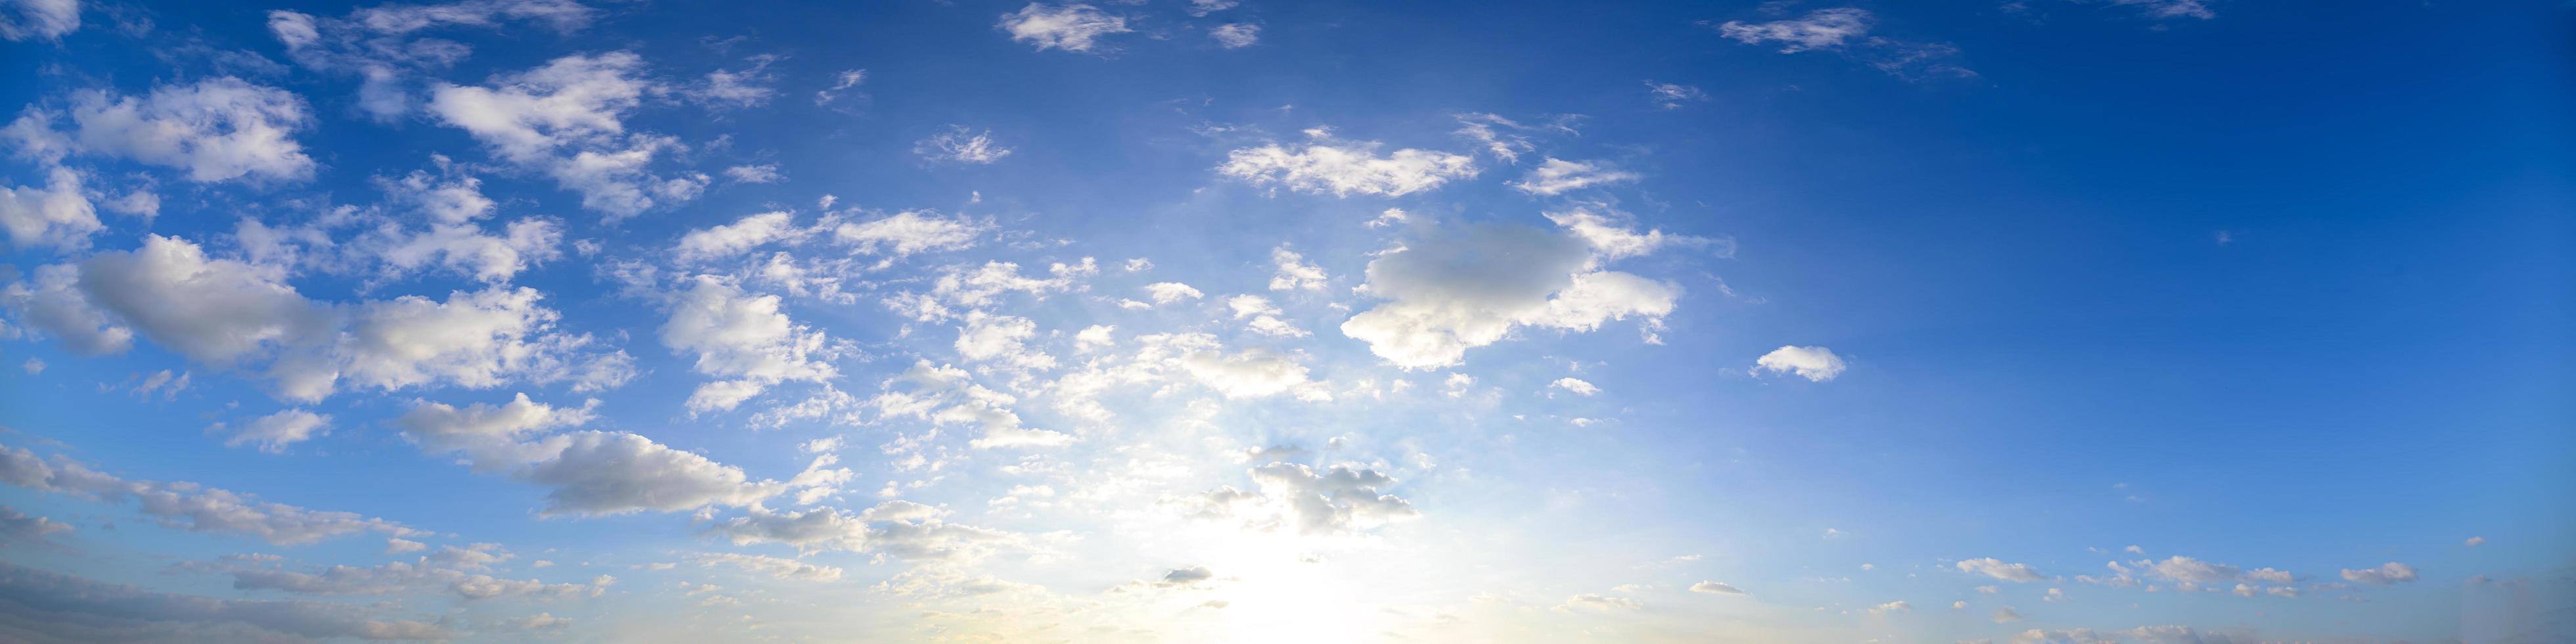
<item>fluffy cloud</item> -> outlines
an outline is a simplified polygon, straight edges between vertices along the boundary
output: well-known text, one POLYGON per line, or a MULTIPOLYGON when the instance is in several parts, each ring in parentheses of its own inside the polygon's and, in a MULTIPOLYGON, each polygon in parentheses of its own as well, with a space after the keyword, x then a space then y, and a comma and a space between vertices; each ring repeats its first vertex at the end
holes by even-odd
POLYGON ((732 223, 693 230, 683 235, 673 248, 676 258, 684 262, 699 262, 733 257, 758 246, 803 236, 809 232, 794 225, 793 214, 785 212, 769 212, 744 217, 732 223))
POLYGON ((1247 471, 1259 492, 1245 492, 1229 486, 1172 501, 1197 518, 1240 520, 1247 528, 1265 531, 1286 530, 1309 535, 1347 534, 1419 516, 1405 499, 1380 492, 1397 481, 1372 469, 1336 464, 1320 474, 1302 464, 1274 462, 1247 471))
POLYGON ((1755 370, 1768 370, 1774 373, 1792 373, 1815 382, 1831 381, 1847 368, 1846 362, 1829 349, 1822 347, 1783 346, 1757 359, 1755 370))
POLYGON ((1197 289, 1186 284, 1175 282, 1159 282, 1143 287, 1153 302, 1157 304, 1168 304, 1187 299, 1200 299, 1205 295, 1197 289))
POLYGON ((1582 238, 1529 227, 1501 224, 1464 224, 1380 255, 1367 268, 1366 293, 1388 301, 1348 319, 1340 326, 1345 335, 1368 343, 1375 354, 1400 367, 1419 370, 1460 364, 1467 349, 1497 343, 1520 326, 1589 332, 1607 321, 1636 316, 1647 318, 1648 330, 1658 327, 1660 318, 1672 312, 1679 287, 1630 274, 1594 268, 1599 259, 1582 238))
POLYGON ((836 242, 853 246, 860 253, 887 255, 890 261, 922 252, 956 250, 970 247, 991 227, 963 217, 948 218, 926 211, 905 211, 872 220, 841 224, 832 231, 836 242))
POLYGON ((659 203, 688 201, 696 196, 707 182, 707 176, 690 173, 664 179, 645 170, 659 151, 677 146, 675 139, 626 132, 622 121, 646 96, 667 93, 664 87, 640 77, 643 60, 629 52, 613 52, 596 56, 574 55, 557 58, 538 68, 496 78, 490 87, 439 83, 433 88, 428 110, 447 125, 463 129, 503 159, 524 166, 544 169, 562 188, 581 194, 584 206, 615 219, 637 215, 659 203))
POLYGON ((446 4, 424 5, 393 4, 357 9, 339 19, 277 9, 268 13, 268 30, 286 49, 288 57, 309 70, 360 77, 357 106, 376 120, 389 122, 406 114, 417 101, 411 83, 412 76, 446 69, 471 55, 472 47, 454 40, 429 37, 424 34, 448 28, 495 28, 509 21, 536 22, 567 33, 588 24, 595 11, 572 0, 465 0, 446 4))
POLYGON ((841 568, 825 565, 805 563, 791 559, 767 556, 726 553, 704 553, 690 556, 692 560, 705 567, 728 566, 773 577, 777 579, 824 582, 838 581, 844 572, 841 568))
POLYGON ((227 446, 237 447, 246 444, 255 444, 260 451, 272 453, 282 452, 286 446, 312 438, 316 434, 327 431, 332 417, 299 409, 289 409, 255 419, 224 441, 227 446))
POLYGON ((2045 581, 2047 577, 2039 574, 2028 564, 2008 563, 1992 558, 1982 558, 1960 561, 1955 564, 1960 571, 2018 583, 2045 581))
POLYGON ((247 176, 272 180, 302 180, 310 177, 315 164, 293 137, 312 120, 303 101, 293 93, 231 77, 217 77, 186 85, 160 85, 143 96, 120 96, 101 91, 75 93, 69 113, 74 128, 68 132, 53 132, 55 115, 30 109, 9 127, 12 138, 19 138, 23 154, 52 159, 71 152, 126 158, 148 164, 183 169, 191 182, 218 182, 247 176))
POLYGON ((550 488, 541 516, 572 514, 595 516, 647 511, 673 512, 712 506, 743 506, 781 493, 785 486, 773 481, 750 482, 740 469, 669 447, 634 434, 584 431, 562 436, 562 450, 513 474, 514 479, 550 488))
POLYGON ((1016 12, 1003 14, 997 27, 1008 33, 1014 41, 1031 44, 1041 51, 1052 48, 1076 52, 1091 52, 1101 46, 1097 39, 1107 36, 1131 31, 1123 18, 1107 14, 1090 5, 1080 4, 1053 6, 1033 2, 1016 12))
POLYGON ((1226 49, 1239 49, 1257 44, 1261 28, 1258 24, 1240 23, 1228 23, 1210 29, 1209 36, 1226 49))
POLYGON ((1730 21, 1716 27, 1721 35, 1748 44, 1776 43, 1782 53, 1793 53, 1815 49, 1837 48, 1865 37, 1875 18, 1869 11, 1856 8, 1831 8, 1812 11, 1795 19, 1758 23, 1730 21))
POLYGON ((1509 184, 1516 189, 1533 195, 1550 196, 1594 186, 1635 181, 1640 178, 1637 174, 1620 170, 1603 161, 1567 161, 1549 157, 1538 167, 1533 169, 1520 180, 1509 184))
POLYGON ((1550 387, 1564 390, 1582 396, 1591 396, 1599 392, 1599 388, 1588 381, 1565 376, 1550 383, 1550 387))
POLYGON ((994 315, 978 310, 969 312, 963 319, 965 325, 959 329, 959 336, 954 345, 960 356, 971 361, 992 362, 1022 369, 1049 369, 1056 365, 1055 358, 1042 351, 1026 346, 1025 341, 1036 335, 1036 324, 1029 319, 1014 316, 994 315))
POLYGON ((469 464, 482 471, 494 471, 541 460, 551 454, 547 446, 520 442, 519 435, 561 427, 577 426, 589 422, 594 417, 590 408, 561 408, 534 402, 521 392, 511 402, 497 406, 479 403, 460 408, 442 403, 421 403, 392 423, 407 438, 428 454, 464 453, 469 464))
POLYGON ((1710 581, 1701 581, 1691 585, 1688 589, 1690 592, 1712 594, 1722 594, 1739 595, 1746 594, 1744 591, 1725 583, 1710 581))
POLYGON ((386 520, 345 512, 319 511, 295 506, 260 501, 253 496, 187 482, 163 482, 124 479, 96 471, 81 463, 58 457, 49 462, 22 448, 0 446, 0 481, 27 489, 65 494, 103 503, 137 502, 139 509, 166 527, 197 532, 225 532, 252 536, 280 546, 302 545, 369 531, 396 536, 412 536, 429 534, 386 520))
POLYGON ((1322 268, 1307 262, 1303 256, 1283 245, 1270 252, 1276 269, 1268 285, 1271 291, 1293 291, 1297 290, 1320 291, 1326 287, 1329 278, 1322 268))
POLYGON ((103 227, 96 215, 96 210, 83 191, 83 176, 72 169, 57 166, 47 170, 48 185, 17 187, 0 186, 0 231, 5 231, 12 245, 19 248, 51 247, 66 250, 75 250, 86 245, 89 236, 103 227))
POLYGON ((829 355, 824 334, 793 323, 780 309, 780 298, 774 295, 750 295, 717 277, 701 275, 685 280, 687 289, 671 294, 671 316, 660 331, 662 342, 672 350, 696 353, 694 369, 701 374, 727 379, 703 384, 687 403, 693 413, 730 409, 782 381, 824 381, 836 375, 836 369, 820 359, 829 355))
POLYGON ((969 443, 975 448, 1060 446, 1071 442, 1073 437, 1063 433, 1023 426, 1020 417, 1008 407, 1017 401, 1013 396, 975 384, 965 371, 924 360, 884 383, 884 391, 868 403, 884 417, 910 417, 937 425, 970 424, 978 427, 982 435, 969 443))
POLYGON ((1329 193, 1341 198, 1353 194, 1397 196, 1433 189, 1446 182, 1474 176, 1478 171, 1470 157, 1442 152, 1407 148, 1380 157, 1376 151, 1382 144, 1371 141, 1352 142, 1335 140, 1327 129, 1319 128, 1306 131, 1312 143, 1283 145, 1276 143, 1230 151, 1228 161, 1216 169, 1222 174, 1257 185, 1277 186, 1300 192, 1329 193))

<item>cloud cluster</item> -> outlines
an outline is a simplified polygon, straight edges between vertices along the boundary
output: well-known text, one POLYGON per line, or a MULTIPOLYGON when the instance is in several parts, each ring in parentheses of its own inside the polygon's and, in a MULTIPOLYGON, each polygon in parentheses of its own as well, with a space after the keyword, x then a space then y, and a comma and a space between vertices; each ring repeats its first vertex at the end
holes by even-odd
POLYGON ((1275 143, 1230 151, 1227 162, 1217 168, 1220 173, 1252 184, 1283 187, 1293 191, 1348 197, 1357 194, 1394 197, 1432 189, 1448 181, 1473 177, 1478 171, 1470 157, 1443 152, 1405 148, 1380 157, 1377 151, 1381 144, 1373 141, 1339 141, 1326 128, 1308 129, 1309 143, 1283 145, 1275 143))
POLYGON ((573 55, 557 58, 540 67, 494 78, 488 86, 462 86, 443 82, 433 85, 427 109, 443 123, 466 131, 504 161, 543 170, 563 188, 581 195, 583 207, 604 213, 611 220, 634 216, 658 205, 694 200, 710 180, 705 174, 690 172, 664 177, 648 170, 657 154, 680 147, 675 138, 626 131, 623 120, 649 96, 665 94, 670 90, 644 77, 641 57, 622 51, 596 55, 573 55))
POLYGON ((1351 317, 1340 326, 1345 335, 1366 342, 1377 356, 1406 369, 1429 369, 1461 364, 1466 350, 1499 342, 1521 326, 1587 332, 1609 321, 1641 316, 1651 342, 1662 317, 1671 313, 1681 291, 1677 286, 1622 272, 1601 269, 1598 264, 1615 257, 1573 231, 1554 231, 1508 224, 1461 224, 1383 253, 1368 265, 1365 293, 1387 301, 1351 317))
POLYGON ((249 495, 187 482, 166 482, 125 479, 93 470, 85 464, 59 457, 48 461, 21 447, 0 446, 0 482, 32 490, 60 493, 107 504, 136 503, 139 510, 166 527, 196 532, 215 532, 248 535, 279 546, 303 545, 365 532, 375 532, 399 537, 429 534, 391 521, 347 512, 323 511, 264 501, 249 495))

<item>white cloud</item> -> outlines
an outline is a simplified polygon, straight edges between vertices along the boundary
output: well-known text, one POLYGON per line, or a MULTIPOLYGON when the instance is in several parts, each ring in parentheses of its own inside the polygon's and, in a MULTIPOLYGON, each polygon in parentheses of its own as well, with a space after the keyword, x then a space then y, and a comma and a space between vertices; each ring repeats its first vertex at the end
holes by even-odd
POLYGON ((855 246, 859 253, 887 255, 889 261, 923 252, 957 250, 972 247, 982 234, 992 227, 964 217, 941 217, 936 212, 916 211, 904 211, 869 221, 841 224, 834 229, 834 239, 840 243, 855 246))
POLYGON ((784 486, 774 481, 750 482, 741 470, 628 433, 584 431, 567 434, 546 443, 563 445, 559 452, 513 473, 513 479, 550 488, 541 516, 572 514, 598 516, 644 511, 676 512, 711 506, 743 506, 783 493, 784 486))
POLYGON ((1728 584, 1712 581, 1701 581, 1691 585, 1688 589, 1690 592, 1712 594, 1721 594, 1742 595, 1746 592, 1728 584))
POLYGON ((1626 223, 1627 215, 1600 203, 1588 203, 1566 210, 1543 213, 1548 219, 1586 242, 1604 260, 1613 260, 1650 254, 1667 246, 1703 246, 1718 244, 1721 248, 1720 256, 1732 256, 1731 241, 1724 243, 1701 237, 1668 234, 1656 228, 1640 233, 1626 223))
POLYGON ((1131 31, 1123 18, 1107 14, 1088 4, 1076 4, 1053 6, 1033 2, 1015 13, 1003 14, 997 27, 1010 34, 1012 40, 1032 44, 1039 50, 1053 48, 1076 52, 1091 52, 1101 46, 1097 39, 1107 36, 1131 31))
POLYGON ((564 189, 581 194, 584 207, 607 214, 611 220, 635 215, 660 203, 683 202, 694 198, 708 182, 704 175, 691 173, 665 178, 645 171, 659 151, 679 147, 675 139, 626 132, 622 119, 647 97, 668 91, 656 83, 638 78, 644 66, 639 56, 623 51, 592 56, 574 55, 557 58, 538 68, 495 78, 491 86, 461 86, 444 83, 435 84, 428 110, 446 124, 465 130, 504 160, 545 171, 564 189))
POLYGON ((191 182, 215 182, 250 176, 261 179, 298 181, 310 178, 315 164, 294 139, 297 130, 313 120, 302 100, 292 92, 220 76, 191 84, 155 86, 146 96, 120 96, 93 90, 74 94, 69 114, 74 126, 69 133, 53 133, 53 114, 30 110, 9 128, 27 155, 50 159, 71 152, 121 157, 148 164, 183 169, 191 182))
POLYGON ((698 373, 728 380, 706 383, 687 402, 692 413, 731 409, 775 384, 785 381, 824 382, 838 373, 822 359, 830 355, 825 334, 794 323, 780 308, 781 299, 774 295, 750 295, 717 277, 701 275, 687 279, 687 289, 670 294, 671 316, 660 330, 661 341, 673 350, 696 353, 694 368, 698 373))
POLYGON ((992 139, 990 131, 976 132, 959 125, 951 125, 950 130, 919 141, 912 150, 926 160, 975 164, 989 164, 1011 155, 1013 150, 1000 145, 992 139))
POLYGON ((2378 585, 2387 585, 2396 583, 2411 582, 2417 579, 2417 573, 2414 568, 2406 564, 2395 562, 2389 562, 2377 568, 2355 570, 2351 569, 2344 569, 2339 572, 2342 579, 2351 582, 2378 585))
POLYGON ((744 217, 732 223, 693 230, 683 235, 673 249, 677 259, 683 262, 700 262, 734 257, 759 246, 779 241, 796 239, 812 232, 795 226, 793 214, 786 212, 769 212, 744 217))
POLYGON ((80 0, 14 0, 5 8, 0 8, 0 37, 13 41, 37 40, 56 40, 80 27, 80 0))
POLYGON ((1203 298, 1204 294, 1197 289, 1186 284, 1175 282, 1159 282, 1142 287, 1155 304, 1168 304, 1184 300, 1203 298))
POLYGON ((1188 14, 1195 17, 1202 17, 1214 12, 1231 9, 1240 5, 1240 0, 1189 0, 1190 6, 1185 9, 1188 14))
POLYGON ((971 361, 1001 363, 1015 368, 1040 370, 1053 368, 1056 364, 1055 358, 1041 350, 1027 346, 1026 341, 1037 334, 1035 323, 1027 318, 989 314, 977 309, 963 317, 964 326, 959 328, 959 336, 954 345, 960 356, 971 361))
POLYGON ((332 417, 299 409, 290 409, 254 419, 225 441, 227 447, 236 447, 246 444, 255 444, 261 452, 281 453, 287 445, 308 440, 317 434, 327 432, 332 417))
POLYGON ((1632 598, 1586 593, 1571 596, 1555 608, 1561 611, 1574 611, 1579 610, 1597 612, 1628 611, 1641 610, 1644 606, 1642 602, 1632 598))
POLYGON ((57 166, 47 169, 48 183, 44 186, 9 187, 0 184, 0 231, 5 231, 12 245, 18 248, 52 247, 63 250, 75 250, 87 246, 88 236, 104 227, 97 218, 95 208, 83 191, 81 174, 69 168, 57 166))
POLYGON ((2485 544, 2487 539, 2481 536, 2474 536, 2464 540, 2463 545, 2467 547, 2476 547, 2485 544))
POLYGON ((1662 109, 1670 110, 1682 108, 1686 103, 1709 100, 1701 89, 1693 86, 1669 83, 1661 83, 1648 79, 1645 84, 1649 91, 1653 104, 1662 109))
POLYGON ((1815 382, 1830 381, 1847 369, 1847 363, 1829 349, 1822 347, 1784 346, 1758 358, 1755 369, 1760 370, 1766 369, 1775 373, 1792 373, 1815 382))
POLYGON ((977 426, 983 434, 969 443, 977 449, 1005 447, 1053 447, 1070 443, 1074 437, 1063 433, 1023 426, 1018 415, 1008 408, 1017 401, 1012 396, 975 384, 963 369, 936 365, 925 360, 883 383, 884 391, 868 403, 886 417, 911 417, 937 425, 970 424, 977 426), (907 385, 911 388, 899 390, 897 385, 907 385))
POLYGON ((1782 53, 1835 48, 1864 37, 1875 19, 1869 11, 1856 8, 1830 8, 1815 10, 1795 19, 1758 23, 1730 21, 1717 26, 1721 35, 1748 44, 1778 43, 1782 53))
POLYGON ((739 165, 729 167, 722 172, 727 178, 737 183, 768 184, 783 181, 785 177, 777 164, 739 165))
POLYGON ((708 531, 738 545, 777 543, 793 546, 805 552, 831 551, 876 552, 908 560, 938 562, 978 559, 998 549, 1018 546, 1018 535, 944 521, 945 512, 929 506, 899 500, 889 501, 855 514, 829 507, 800 512, 774 512, 754 507, 748 515, 717 524, 708 531))
POLYGON ((2028 564, 2008 563, 1992 558, 1981 558, 1956 562, 1956 568, 1965 573, 1982 575, 1996 579, 2021 583, 2044 581, 2049 578, 2039 574, 2028 564))
POLYGON ((780 58, 774 55, 762 54, 749 57, 750 67, 739 70, 718 69, 706 75, 705 80, 686 91, 689 96, 705 103, 726 107, 744 108, 764 105, 775 96, 777 90, 769 84, 775 82, 775 75, 766 69, 780 58))
POLYGON ((1533 169, 1520 180, 1509 185, 1528 194, 1551 196, 1574 190, 1601 185, 1636 181, 1641 177, 1635 173, 1619 170, 1605 161, 1568 161, 1549 157, 1538 167, 1533 169))
POLYGON ((1400 367, 1419 370, 1460 364, 1466 350, 1498 342, 1521 326, 1589 332, 1608 320, 1644 316, 1651 331, 1661 317, 1670 313, 1680 293, 1677 287, 1630 274, 1591 268, 1598 260, 1583 239, 1534 228, 1497 224, 1465 224, 1382 254, 1367 267, 1366 293, 1388 301, 1350 318, 1340 326, 1345 335, 1368 343, 1375 354, 1400 367))
POLYGON ((1320 128, 1307 131, 1313 143, 1283 146, 1276 143, 1230 151, 1228 161, 1216 169, 1221 173, 1257 185, 1276 185, 1296 191, 1345 197, 1353 193, 1393 197, 1432 189, 1451 180, 1472 177, 1478 172, 1469 156, 1406 148, 1381 157, 1377 153, 1379 142, 1347 142, 1331 139, 1329 131, 1320 128))
POLYGON ((1418 514, 1407 500, 1380 491, 1395 484, 1396 480, 1374 470, 1336 464, 1320 474, 1302 464, 1276 462, 1251 468, 1248 472, 1258 492, 1246 492, 1227 486, 1171 502, 1197 518, 1240 520, 1246 528, 1263 531, 1286 530, 1309 535, 1341 534, 1369 530, 1388 523, 1416 518, 1418 514))
POLYGON ((511 402, 498 406, 478 403, 461 408, 442 403, 423 402, 393 422, 406 439, 417 445, 422 452, 435 455, 464 452, 467 463, 479 471, 498 471, 548 458, 550 445, 522 442, 519 435, 556 428, 582 425, 594 418, 590 408, 561 408, 533 402, 525 393, 516 394, 511 402))
POLYGON ((1252 46, 1258 42, 1261 29, 1260 25, 1247 23, 1228 23, 1210 29, 1210 36, 1226 49, 1236 49, 1252 46))
POLYGON ((1599 388, 1587 381, 1570 377, 1564 377, 1551 382, 1550 386, 1583 396, 1591 396, 1599 392, 1599 388))
POLYGON ((356 106, 375 120, 392 123, 410 111, 416 101, 411 88, 413 75, 442 71, 470 56, 473 48, 457 40, 428 36, 429 32, 452 27, 494 29, 507 20, 538 22, 567 34, 586 25, 595 14, 590 8, 569 0, 464 0, 445 4, 423 5, 391 4, 353 10, 345 18, 328 18, 279 9, 267 13, 270 33, 285 46, 288 57, 307 69, 360 77, 356 106))
POLYGON ((1903 612, 1910 611, 1911 607, 1910 603, 1905 601, 1900 600, 1877 605, 1868 610, 1872 615, 1881 615, 1889 613, 1903 612))
POLYGON ((1326 287, 1329 278, 1322 268, 1306 262, 1302 255, 1283 245, 1272 250, 1271 255, 1276 270, 1269 283, 1270 290, 1279 291, 1305 290, 1320 291, 1326 287))
POLYGON ((690 556, 692 560, 705 567, 729 566, 783 580, 827 582, 840 580, 844 573, 843 569, 826 565, 808 563, 779 557, 726 553, 702 553, 690 556))
POLYGON ((852 69, 842 71, 835 75, 835 81, 831 87, 823 90, 818 90, 815 94, 815 104, 820 105, 829 104, 839 99, 844 91, 857 86, 865 82, 868 72, 864 69, 852 69))

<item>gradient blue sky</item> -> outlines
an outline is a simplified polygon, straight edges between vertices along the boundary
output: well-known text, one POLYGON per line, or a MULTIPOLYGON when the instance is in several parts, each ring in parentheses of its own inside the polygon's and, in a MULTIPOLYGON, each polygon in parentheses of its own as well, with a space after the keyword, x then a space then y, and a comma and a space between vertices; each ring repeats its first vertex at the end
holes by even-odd
POLYGON ((0 639, 40 641, 948 641, 2541 642, 2576 637, 2576 220, 2568 8, 2550 3, 2075 0, 1945 3, 1410 3, 1234 1, 739 3, 476 0, 427 5, 0 0, 0 186, 0 639))

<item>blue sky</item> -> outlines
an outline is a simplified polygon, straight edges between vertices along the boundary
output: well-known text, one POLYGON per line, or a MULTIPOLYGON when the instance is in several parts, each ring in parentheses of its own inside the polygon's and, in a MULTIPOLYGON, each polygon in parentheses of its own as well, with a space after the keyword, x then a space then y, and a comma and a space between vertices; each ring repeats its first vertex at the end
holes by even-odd
POLYGON ((2573 637, 2576 343, 2576 191, 2565 9, 2536 3, 2075 0, 1952 3, 1478 4, 1227 1, 726 3, 467 0, 446 4, 2 2, 0 196, 0 638, 39 641, 980 641, 2513 642, 2573 637))

